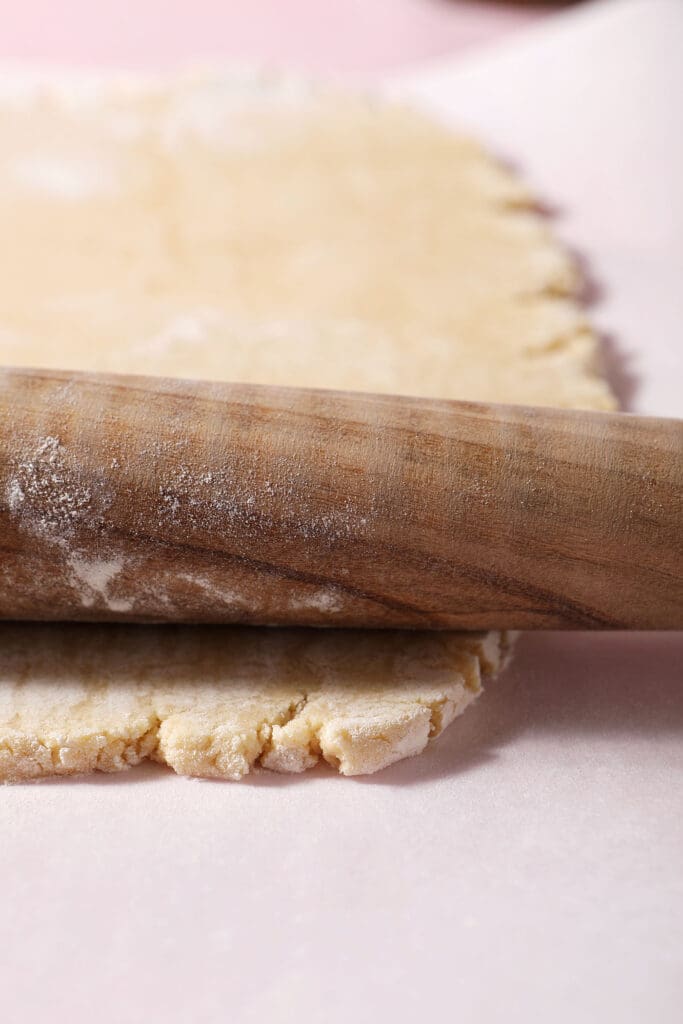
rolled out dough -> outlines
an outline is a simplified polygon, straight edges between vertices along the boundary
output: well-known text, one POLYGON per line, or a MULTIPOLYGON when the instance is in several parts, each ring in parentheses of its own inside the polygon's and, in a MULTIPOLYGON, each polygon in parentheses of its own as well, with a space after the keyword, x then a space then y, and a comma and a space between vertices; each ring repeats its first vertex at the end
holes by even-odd
MULTIPOLYGON (((55 82, 0 80, 0 363, 179 375, 605 409, 615 404, 595 365, 596 341, 577 304, 575 271, 518 180, 477 146, 410 111, 272 81, 209 75, 162 81, 55 82)), ((96 770, 115 771, 154 757, 184 774, 240 778, 257 762, 281 772, 302 771, 322 757, 345 774, 369 773, 419 751, 478 695, 482 674, 499 670, 510 642, 503 634, 346 633, 257 629, 11 624, 0 624, 0 780, 96 770)), ((106 600, 115 566, 105 580, 84 574, 88 602, 106 600)))

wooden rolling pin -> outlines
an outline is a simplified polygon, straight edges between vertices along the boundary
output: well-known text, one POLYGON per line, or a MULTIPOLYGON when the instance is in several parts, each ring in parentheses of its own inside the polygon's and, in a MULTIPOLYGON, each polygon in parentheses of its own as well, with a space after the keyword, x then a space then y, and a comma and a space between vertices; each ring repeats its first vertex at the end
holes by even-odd
POLYGON ((0 618, 221 622, 349 627, 486 628, 683 628, 683 421, 594 413, 322 391, 34 370, 0 370, 0 618))

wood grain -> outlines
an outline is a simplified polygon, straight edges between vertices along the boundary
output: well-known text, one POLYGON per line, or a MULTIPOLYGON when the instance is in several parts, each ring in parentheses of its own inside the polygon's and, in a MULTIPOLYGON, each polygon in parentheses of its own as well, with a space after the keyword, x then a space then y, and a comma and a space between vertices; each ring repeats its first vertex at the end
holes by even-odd
POLYGON ((402 397, 35 370, 0 370, 0 618, 215 622, 351 627, 488 628, 683 628, 683 421, 598 413, 415 399, 402 397))

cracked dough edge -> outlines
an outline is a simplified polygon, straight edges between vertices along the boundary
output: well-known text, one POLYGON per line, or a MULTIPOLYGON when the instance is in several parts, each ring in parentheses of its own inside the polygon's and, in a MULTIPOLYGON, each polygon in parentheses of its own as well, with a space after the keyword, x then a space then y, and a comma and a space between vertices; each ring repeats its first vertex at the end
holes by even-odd
POLYGON ((88 727, 72 730, 67 737, 56 732, 7 729, 0 737, 0 782, 18 782, 50 777, 125 770, 147 760, 159 762, 186 776, 240 780, 257 765, 282 773, 300 773, 323 760, 347 776, 373 773, 397 761, 417 755, 482 693, 482 678, 495 675, 508 663, 517 633, 494 633, 459 637, 463 644, 452 678, 425 699, 416 694, 394 703, 389 714, 383 713, 381 723, 364 714, 326 712, 319 706, 328 700, 327 690, 304 693, 287 707, 236 733, 230 720, 218 726, 213 716, 199 710, 172 711, 166 717, 152 707, 122 716, 120 729, 88 727))

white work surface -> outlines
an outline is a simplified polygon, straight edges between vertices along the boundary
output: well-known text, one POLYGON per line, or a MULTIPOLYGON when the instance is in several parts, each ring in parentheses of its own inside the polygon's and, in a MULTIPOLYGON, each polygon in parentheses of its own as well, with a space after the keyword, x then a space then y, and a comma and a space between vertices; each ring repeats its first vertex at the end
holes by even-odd
MULTIPOLYGON (((423 756, 366 779, 343 779, 322 768, 299 778, 259 773, 239 784, 184 780, 151 765, 125 774, 0 788, 0 1016, 9 1023, 211 1022, 379 1021, 574 1022, 678 1024, 683 995, 683 633, 663 635, 526 635, 512 668, 423 756)), ((678 0, 642 0, 578 9, 458 67, 442 62, 391 85, 477 133, 520 169, 556 212, 556 229, 584 258, 592 278, 592 314, 610 342, 612 375, 633 410, 681 416, 683 293, 683 4, 678 0)))

